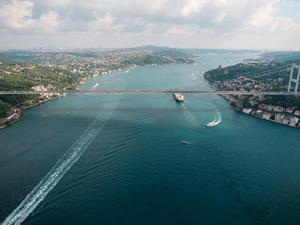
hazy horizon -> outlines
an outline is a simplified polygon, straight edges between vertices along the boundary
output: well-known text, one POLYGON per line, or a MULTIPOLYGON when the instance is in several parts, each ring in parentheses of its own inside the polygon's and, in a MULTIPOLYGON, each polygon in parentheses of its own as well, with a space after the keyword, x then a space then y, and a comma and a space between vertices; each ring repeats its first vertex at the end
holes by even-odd
MULTIPOLYGON (((191 49, 212 50, 230 50, 237 51, 241 50, 258 51, 274 52, 279 51, 289 51, 293 52, 300 51, 300 49, 262 49, 256 48, 258 49, 252 48, 209 48, 211 47, 203 48, 199 48, 193 47, 187 48, 172 46, 167 46, 147 45, 137 45, 135 46, 131 46, 125 47, 119 46, 121 47, 101 47, 102 50, 116 49, 120 49, 135 48, 151 46, 154 47, 166 48, 175 49, 188 49, 193 50, 191 49)), ((39 46, 23 47, 17 48, 12 46, 8 47, 1 47, 0 45, 0 49, 1 51, 12 50, 30 50, 42 48, 46 50, 53 48, 54 49, 62 48, 62 50, 90 49, 96 50, 99 49, 99 46, 86 47, 66 46, 44 45, 46 46, 39 46)))

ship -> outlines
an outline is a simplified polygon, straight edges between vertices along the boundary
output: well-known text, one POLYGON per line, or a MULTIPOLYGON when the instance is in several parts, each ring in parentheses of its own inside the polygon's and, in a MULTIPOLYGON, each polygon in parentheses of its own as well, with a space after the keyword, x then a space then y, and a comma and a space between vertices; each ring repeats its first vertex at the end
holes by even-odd
POLYGON ((206 123, 206 127, 212 127, 217 125, 218 124, 214 121, 211 121, 213 122, 209 122, 207 125, 206 123))
POLYGON ((181 102, 185 101, 184 100, 184 96, 182 94, 178 93, 173 93, 173 95, 176 101, 181 102))

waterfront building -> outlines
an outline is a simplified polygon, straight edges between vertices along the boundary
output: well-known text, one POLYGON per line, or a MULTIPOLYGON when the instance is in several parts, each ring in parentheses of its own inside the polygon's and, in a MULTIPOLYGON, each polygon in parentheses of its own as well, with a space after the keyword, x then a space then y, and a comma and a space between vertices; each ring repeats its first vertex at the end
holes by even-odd
POLYGON ((288 116, 284 116, 283 120, 282 118, 282 123, 287 124, 289 124, 290 120, 290 117, 288 116))
POLYGON ((284 115, 280 114, 275 114, 275 120, 276 122, 280 122, 281 124, 283 117, 284 119, 284 115))
POLYGON ((5 118, 7 119, 4 119, 0 121, 0 125, 2 125, 10 121, 12 119, 9 118, 5 118))
POLYGON ((263 119, 265 119, 269 120, 271 116, 271 114, 266 112, 264 113, 263 114, 263 119))
POLYGON ((252 110, 253 109, 247 108, 243 108, 243 113, 250 114, 252 110))
POLYGON ((261 110, 257 110, 256 113, 256 115, 261 116, 263 113, 263 111, 261 110))
POLYGON ((290 125, 295 126, 298 122, 299 119, 296 117, 291 117, 290 120, 290 125))
POLYGON ((242 109, 243 107, 243 102, 241 101, 236 101, 235 103, 235 107, 239 109, 242 109))

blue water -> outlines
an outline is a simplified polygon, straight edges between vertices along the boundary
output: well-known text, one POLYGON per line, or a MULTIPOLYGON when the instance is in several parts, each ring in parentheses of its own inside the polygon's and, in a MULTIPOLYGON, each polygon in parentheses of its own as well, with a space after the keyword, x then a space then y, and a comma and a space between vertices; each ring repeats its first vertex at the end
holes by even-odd
MULTIPOLYGON (((235 112, 229 108, 229 103, 220 97, 213 95, 186 95, 184 104, 176 103, 171 95, 111 95, 103 95, 82 94, 80 95, 69 95, 25 111, 25 118, 6 129, 0 131, 0 221, 5 224, 179 224, 300 224, 300 152, 299 130, 265 121, 235 112), (214 127, 208 128, 204 125, 217 118, 222 122, 214 127), (189 144, 180 144, 185 139, 189 144)), ((164 90, 175 88, 189 90, 209 90, 202 80, 199 73, 221 65, 230 65, 250 56, 246 54, 221 55, 202 56, 197 65, 176 65, 149 67, 139 67, 90 79, 81 89, 89 90, 116 89, 132 89, 164 90)))

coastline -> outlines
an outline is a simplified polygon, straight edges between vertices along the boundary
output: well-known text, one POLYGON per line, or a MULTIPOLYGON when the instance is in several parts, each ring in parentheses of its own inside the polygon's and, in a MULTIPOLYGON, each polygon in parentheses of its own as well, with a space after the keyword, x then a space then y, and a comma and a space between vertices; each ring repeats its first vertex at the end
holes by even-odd
MULTIPOLYGON (((284 125, 298 129, 300 129, 300 128, 296 126, 292 126, 292 125, 279 122, 278 121, 265 119, 259 116, 245 113, 241 110, 232 106, 229 107, 232 108, 234 110, 250 116, 258 118, 266 121, 273 122, 279 124, 284 125)), ((216 90, 216 87, 212 86, 205 78, 204 76, 205 72, 202 76, 203 79, 206 85, 216 90)), ((218 95, 220 96, 224 99, 230 102, 230 100, 225 97, 227 96, 222 95, 218 95)))
POLYGON ((16 122, 17 122, 23 118, 24 117, 24 113, 26 109, 27 110, 39 105, 45 103, 49 101, 55 100, 65 95, 62 95, 55 98, 51 99, 48 99, 40 103, 37 103, 33 105, 25 107, 22 111, 22 113, 21 113, 19 118, 15 120, 12 121, 4 126, 0 127, 0 131, 1 130, 15 123, 16 122))
POLYGON ((278 121, 265 119, 259 116, 245 113, 243 111, 232 106, 229 106, 236 111, 243 113, 243 114, 258 118, 266 121, 273 122, 279 124, 284 125, 298 129, 300 129, 300 128, 296 127, 297 126, 292 126, 292 125, 279 122, 278 121))
MULTIPOLYGON (((19 118, 16 119, 3 126, 0 125, 0 130, 1 130, 11 125, 20 120, 24 117, 24 114, 25 110, 32 108, 41 104, 45 103, 49 101, 55 100, 65 95, 61 95, 61 96, 56 97, 52 99, 48 99, 43 101, 44 102, 33 104, 35 105, 26 106, 22 111, 20 114, 19 118)), ((106 71, 106 73, 100 73, 96 76, 90 76, 85 78, 86 80, 86 81, 92 78, 96 78, 95 77, 109 74, 113 72, 120 72, 132 69, 139 67, 141 66, 139 65, 135 65, 133 66, 127 67, 121 70, 118 70, 106 71)), ((79 84, 76 88, 78 89, 81 86, 85 84, 85 83, 80 84, 79 82, 79 84)), ((4 120, 8 117, 4 118, 0 118, 0 121, 4 120)), ((146 66, 159 66, 157 65, 143 65, 146 66)), ((171 65, 169 64, 164 64, 167 65, 171 65)))

